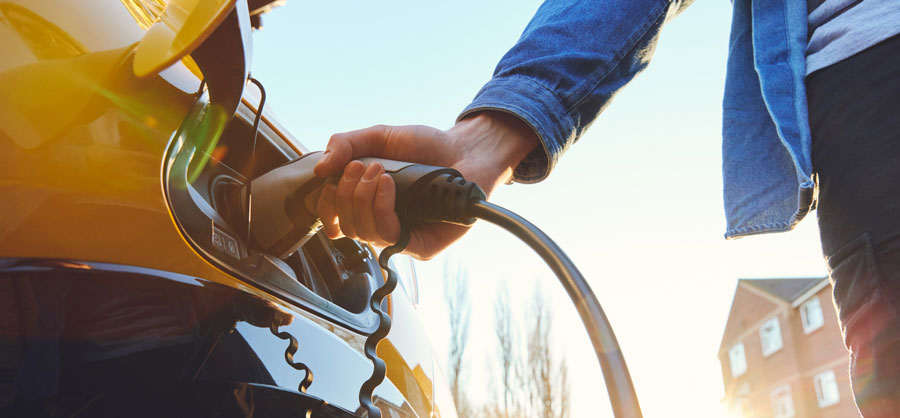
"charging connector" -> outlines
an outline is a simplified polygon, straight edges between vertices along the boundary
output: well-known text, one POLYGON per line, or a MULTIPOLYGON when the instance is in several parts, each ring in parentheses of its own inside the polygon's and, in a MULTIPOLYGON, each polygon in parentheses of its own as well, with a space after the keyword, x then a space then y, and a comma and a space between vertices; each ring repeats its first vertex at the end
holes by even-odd
MULTIPOLYGON (((316 212, 317 202, 322 189, 327 182, 336 183, 338 178, 325 179, 315 176, 313 169, 324 154, 314 151, 279 167, 253 180, 245 189, 252 190, 243 210, 249 220, 251 245, 281 259, 289 256, 318 231, 322 225, 316 212)), ((363 158, 362 163, 379 162, 393 179, 396 186, 395 210, 402 224, 413 226, 428 222, 445 222, 470 226, 476 219, 468 214, 468 206, 472 201, 485 199, 485 194, 475 183, 466 181, 458 171, 451 168, 424 165, 383 159, 363 158)))

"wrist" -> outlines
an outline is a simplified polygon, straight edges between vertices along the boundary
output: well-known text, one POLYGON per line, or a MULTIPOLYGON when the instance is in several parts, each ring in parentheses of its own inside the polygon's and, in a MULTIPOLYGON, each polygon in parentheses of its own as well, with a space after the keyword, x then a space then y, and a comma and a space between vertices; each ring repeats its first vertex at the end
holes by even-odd
POLYGON ((456 123, 448 132, 451 138, 459 142, 457 149, 461 152, 457 161, 473 161, 478 165, 478 177, 482 177, 479 183, 487 193, 496 186, 510 180, 514 169, 530 152, 540 145, 538 137, 532 127, 518 117, 503 111, 487 110, 470 115, 456 123))

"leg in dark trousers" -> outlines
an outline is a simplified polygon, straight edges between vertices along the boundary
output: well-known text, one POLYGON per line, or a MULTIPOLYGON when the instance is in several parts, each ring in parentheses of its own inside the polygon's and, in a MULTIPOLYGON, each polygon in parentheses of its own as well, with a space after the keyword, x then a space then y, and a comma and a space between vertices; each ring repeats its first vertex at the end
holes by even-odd
POLYGON ((807 90, 813 141, 812 158, 819 185, 818 215, 822 244, 834 288, 834 298, 846 344, 851 352, 851 383, 857 405, 865 418, 900 417, 900 36, 895 36, 848 59, 807 76, 807 90))

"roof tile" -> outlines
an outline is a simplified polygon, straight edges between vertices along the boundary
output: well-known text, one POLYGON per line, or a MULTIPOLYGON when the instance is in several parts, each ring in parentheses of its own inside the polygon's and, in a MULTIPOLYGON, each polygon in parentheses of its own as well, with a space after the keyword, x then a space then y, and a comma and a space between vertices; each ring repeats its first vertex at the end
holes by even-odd
POLYGON ((753 287, 787 302, 792 302, 824 280, 828 277, 820 277, 818 278, 784 278, 762 279, 740 279, 739 282, 753 287))

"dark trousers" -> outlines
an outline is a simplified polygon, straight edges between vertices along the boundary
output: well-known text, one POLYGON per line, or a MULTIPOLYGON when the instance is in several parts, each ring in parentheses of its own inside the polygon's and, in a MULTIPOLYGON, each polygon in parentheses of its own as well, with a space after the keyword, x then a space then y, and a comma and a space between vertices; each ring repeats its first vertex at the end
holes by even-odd
POLYGON ((806 79, 813 142, 812 158, 819 185, 818 216, 822 245, 834 288, 834 298, 846 344, 851 352, 851 383, 857 405, 864 417, 900 417, 900 36, 895 36, 848 59, 812 74, 806 79))

